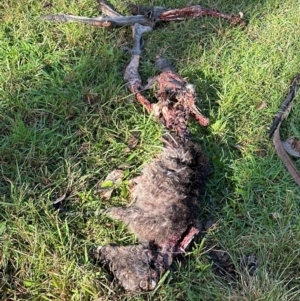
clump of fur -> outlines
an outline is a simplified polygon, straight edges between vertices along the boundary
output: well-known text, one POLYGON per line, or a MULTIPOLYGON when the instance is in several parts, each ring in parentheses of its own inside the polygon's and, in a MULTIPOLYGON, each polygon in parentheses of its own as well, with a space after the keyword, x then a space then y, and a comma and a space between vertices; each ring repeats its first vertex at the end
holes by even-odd
POLYGON ((97 250, 94 254, 114 275, 119 282, 126 290, 137 291, 153 289, 157 283, 161 274, 169 268, 175 256, 183 252, 198 231, 199 199, 206 175, 206 161, 200 146, 188 140, 184 145, 165 148, 161 154, 146 166, 136 181, 131 193, 132 201, 130 205, 123 207, 113 207, 106 210, 106 214, 111 217, 125 222, 131 231, 135 233, 141 244, 133 246, 105 246, 97 250))

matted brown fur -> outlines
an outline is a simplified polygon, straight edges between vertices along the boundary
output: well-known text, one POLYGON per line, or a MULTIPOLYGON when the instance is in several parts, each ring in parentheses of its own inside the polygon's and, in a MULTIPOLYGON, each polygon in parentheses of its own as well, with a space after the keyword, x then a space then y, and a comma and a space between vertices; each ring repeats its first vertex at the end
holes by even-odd
POLYGON ((130 205, 123 207, 113 207, 106 210, 106 214, 111 217, 125 222, 131 231, 135 233, 141 244, 133 246, 105 246, 97 249, 94 254, 114 275, 117 280, 126 290, 137 291, 154 289, 161 275, 169 268, 175 256, 182 253, 197 232, 199 208, 203 186, 207 172, 206 161, 200 146, 188 140, 185 144, 172 147, 165 148, 163 152, 143 169, 142 173, 137 179, 131 193, 132 201, 130 205))

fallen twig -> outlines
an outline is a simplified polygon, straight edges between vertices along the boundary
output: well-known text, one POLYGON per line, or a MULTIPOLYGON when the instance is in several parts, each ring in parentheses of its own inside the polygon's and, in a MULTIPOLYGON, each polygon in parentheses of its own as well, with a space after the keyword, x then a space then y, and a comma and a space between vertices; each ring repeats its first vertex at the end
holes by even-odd
POLYGON ((290 85, 290 90, 284 101, 280 107, 280 108, 274 119, 269 131, 269 137, 271 138, 273 135, 275 131, 279 126, 281 121, 288 116, 283 117, 284 113, 286 112, 289 105, 295 97, 296 94, 299 87, 300 75, 299 73, 293 80, 291 86, 290 85))
POLYGON ((297 169, 292 160, 288 154, 285 150, 282 144, 280 137, 280 127, 283 121, 289 114, 292 106, 292 102, 296 95, 296 93, 299 87, 300 74, 293 79, 290 89, 289 93, 282 104, 279 111, 276 116, 270 128, 269 136, 272 137, 273 135, 273 142, 277 154, 284 164, 296 183, 300 186, 300 173, 297 169))

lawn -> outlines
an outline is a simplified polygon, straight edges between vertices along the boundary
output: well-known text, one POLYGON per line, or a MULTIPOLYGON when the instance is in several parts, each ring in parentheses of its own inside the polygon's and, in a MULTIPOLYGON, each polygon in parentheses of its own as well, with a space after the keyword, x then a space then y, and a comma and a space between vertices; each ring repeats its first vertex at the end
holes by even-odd
MULTIPOLYGON (((209 18, 165 24, 145 35, 145 46, 141 62, 140 73, 144 81, 156 73, 153 62, 156 53, 165 56, 173 62, 180 74, 196 86, 202 112, 212 121, 206 130, 191 122, 190 126, 195 140, 201 144, 208 158, 211 168, 199 218, 204 223, 209 220, 217 221, 182 261, 178 261, 154 292, 133 296, 112 285, 107 275, 89 257, 88 252, 94 246, 113 242, 125 245, 135 243, 135 237, 128 232, 125 226, 97 213, 101 208, 128 203, 128 180, 138 174, 144 164, 162 149, 160 138, 164 131, 135 101, 126 88, 121 75, 130 57, 120 48, 131 45, 131 28, 104 29, 73 23, 64 24, 44 22, 39 19, 42 14, 63 13, 87 16, 99 16, 97 1, 93 0, 18 0, 2 0, 0 4, 0 233, 0 300, 204 300, 287 301, 300 300, 300 190, 276 155, 272 142, 268 137, 268 129, 278 108, 288 92, 291 80, 300 70, 300 0, 201 1, 201 5, 233 13, 243 12, 248 25, 245 29, 231 26, 225 21, 209 18), (210 248, 226 252, 235 266, 235 280, 230 280, 215 274, 209 255, 210 248), (109 201, 100 197, 97 191, 100 182, 115 168, 124 168, 126 178, 109 201), (254 274, 245 267, 249 258, 255 258, 256 264, 254 274), (60 200, 60 210, 52 203, 60 200)), ((284 139, 294 135, 300 139, 300 108, 298 95, 289 118, 283 123, 281 133, 284 139)), ((193 0, 143 1, 133 1, 150 6, 180 7, 199 3, 193 0)), ((126 14, 126 1, 110 1, 119 12, 126 14)))

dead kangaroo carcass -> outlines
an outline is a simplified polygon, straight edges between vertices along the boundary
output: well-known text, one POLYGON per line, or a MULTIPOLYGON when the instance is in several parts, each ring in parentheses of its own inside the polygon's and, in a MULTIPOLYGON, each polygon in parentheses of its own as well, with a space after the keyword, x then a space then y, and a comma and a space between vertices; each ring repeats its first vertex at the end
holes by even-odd
POLYGON ((121 246, 107 245, 94 250, 94 256, 113 273, 118 282, 127 290, 134 291, 145 291, 154 289, 158 282, 160 277, 170 266, 173 260, 178 254, 182 254, 193 238, 199 231, 198 215, 201 196, 207 171, 205 158, 199 145, 191 141, 165 148, 163 152, 143 169, 142 173, 136 180, 131 195, 132 203, 124 207, 111 207, 104 212, 112 218, 120 220, 126 223, 131 231, 136 234, 140 244, 131 246, 121 246))
MULTIPOLYGON (((105 213, 112 218, 125 222, 129 228, 137 237, 141 244, 130 246, 120 246, 110 245, 97 248, 93 254, 106 268, 110 270, 118 281, 128 291, 147 291, 155 288, 161 275, 168 270, 176 256, 183 253, 193 238, 200 230, 198 218, 201 195, 207 171, 207 163, 200 146, 193 141, 188 126, 188 120, 191 115, 202 125, 207 126, 210 120, 202 115, 196 106, 197 97, 194 88, 190 85, 175 71, 167 60, 157 56, 156 61, 157 66, 161 73, 156 77, 151 79, 143 89, 152 87, 156 90, 155 95, 157 102, 152 104, 141 92, 141 81, 139 76, 137 55, 132 55, 132 59, 125 71, 125 79, 131 92, 135 93, 136 98, 155 119, 165 126, 169 133, 170 141, 165 141, 167 146, 162 153, 145 167, 141 175, 137 178, 131 192, 132 203, 124 207, 115 207, 107 209, 105 213)), ((135 24, 135 33, 143 34, 141 26, 135 24)))
POLYGON ((174 70, 168 61, 157 55, 156 64, 161 73, 157 76, 150 79, 148 85, 142 85, 142 80, 139 73, 139 66, 144 42, 142 37, 144 33, 152 31, 158 22, 176 21, 207 16, 222 18, 228 20, 231 24, 247 26, 242 14, 235 15, 224 13, 197 5, 173 9, 158 7, 149 8, 139 5, 130 5, 129 9, 133 15, 124 17, 103 1, 98 0, 103 16, 91 18, 63 14, 42 16, 43 20, 63 22, 73 21, 103 27, 116 27, 131 26, 133 33, 133 47, 129 51, 131 59, 124 72, 124 79, 129 90, 143 107, 173 135, 177 137, 158 157, 145 167, 132 190, 132 203, 125 207, 114 207, 106 210, 106 214, 127 224, 130 230, 135 233, 140 243, 132 246, 115 246, 111 245, 100 247, 94 250, 93 254, 102 264, 107 266, 119 282, 126 290, 137 291, 147 291, 155 288, 161 275, 169 268, 175 256, 184 252, 195 234, 199 233, 198 216, 199 202, 207 171, 205 158, 200 147, 192 141, 188 125, 188 121, 191 115, 201 126, 207 126, 209 121, 196 106, 197 98, 194 87, 190 84, 174 70), (143 92, 149 88, 156 90, 154 94, 157 102, 153 103, 146 98, 143 92))

